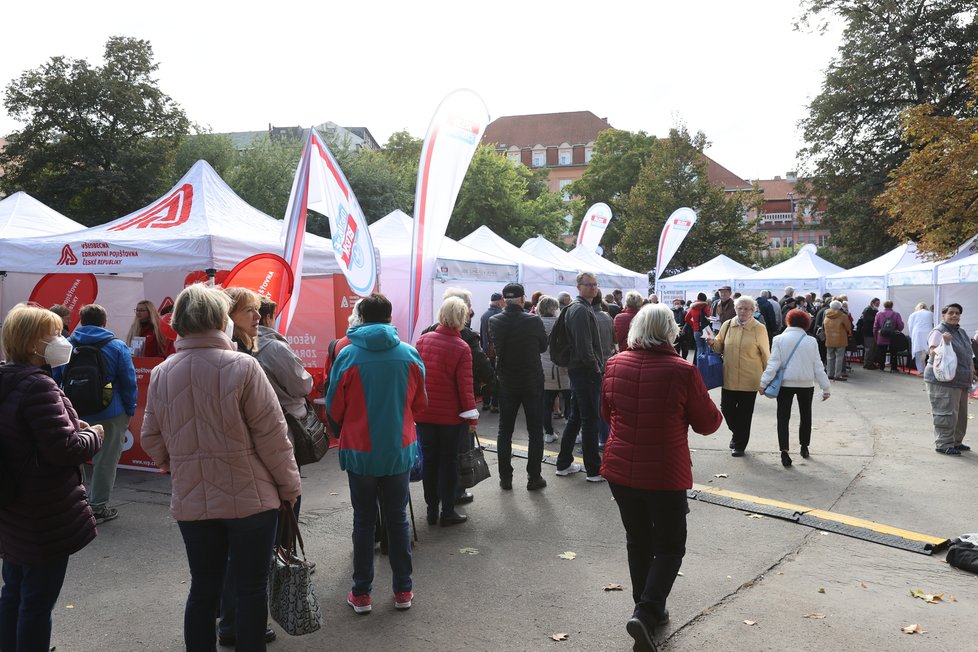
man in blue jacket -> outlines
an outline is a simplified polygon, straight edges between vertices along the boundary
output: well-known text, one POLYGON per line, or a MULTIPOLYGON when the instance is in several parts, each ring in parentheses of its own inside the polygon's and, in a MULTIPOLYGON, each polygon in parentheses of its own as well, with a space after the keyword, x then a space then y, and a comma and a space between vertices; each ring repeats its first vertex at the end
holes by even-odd
POLYGON ((89 484, 89 501, 98 524, 118 517, 118 510, 107 505, 115 482, 117 466, 122 452, 124 438, 130 419, 135 413, 137 398, 136 376, 130 350, 126 344, 105 328, 107 318, 106 309, 96 303, 81 307, 80 324, 69 340, 76 347, 103 343, 100 350, 105 366, 105 378, 111 385, 111 389, 105 389, 106 395, 111 391, 111 400, 103 410, 88 414, 79 414, 79 418, 92 425, 101 424, 105 430, 102 447, 93 459, 92 475, 89 484))

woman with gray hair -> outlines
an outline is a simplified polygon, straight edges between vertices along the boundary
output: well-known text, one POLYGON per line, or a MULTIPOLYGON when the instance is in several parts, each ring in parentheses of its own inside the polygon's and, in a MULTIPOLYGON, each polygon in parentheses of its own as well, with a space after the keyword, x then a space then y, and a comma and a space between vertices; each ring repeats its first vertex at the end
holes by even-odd
POLYGON ((669 621, 666 602, 685 555, 686 537, 687 490, 692 487, 691 461, 688 440, 688 429, 707 436, 717 430, 723 421, 696 368, 678 355, 673 346, 679 328, 670 309, 662 304, 644 306, 631 321, 626 350, 608 360, 602 382, 601 412, 611 428, 600 473, 608 481, 624 526, 634 609, 625 629, 635 641, 633 650, 654 651, 653 629, 669 621))
POLYGON ((623 309, 614 319, 614 325, 615 335, 619 351, 623 351, 627 349, 627 339, 630 323, 639 310, 644 305, 645 300, 639 292, 635 291, 629 291, 625 296, 625 305, 623 309))
POLYGON ((847 381, 845 370, 845 353, 849 338, 852 333, 852 322, 850 318, 843 310, 843 304, 838 300, 832 300, 824 314, 822 326, 825 336, 824 341, 827 354, 827 371, 829 380, 847 381))
POLYGON ((291 507, 300 493, 300 479, 282 410, 272 387, 256 358, 239 353, 225 331, 230 323, 231 299, 222 291, 196 283, 182 290, 175 301, 172 325, 177 334, 176 352, 152 370, 141 434, 142 444, 161 470, 172 473, 171 512, 184 539, 192 579, 184 616, 184 638, 188 650, 215 650, 217 642, 215 616, 225 574, 225 559, 235 579, 237 619, 234 635, 239 649, 265 650, 267 608, 267 580, 279 511, 291 507))
POLYGON ((734 301, 735 317, 723 323, 715 337, 707 341, 716 352, 724 355, 724 379, 721 392, 721 410, 732 434, 730 445, 733 457, 742 457, 749 442, 753 412, 762 374, 767 364, 770 352, 766 328, 752 316, 758 309, 753 297, 743 295, 734 301))
MULTIPOLYGON (((544 439, 546 443, 556 442, 558 438, 554 431, 553 423, 555 402, 558 396, 562 398, 563 405, 568 406, 570 402, 570 383, 565 369, 552 362, 549 351, 544 351, 540 356, 544 374, 544 395, 543 399, 544 439)), ((548 339, 556 321, 559 310, 559 304, 556 298, 545 295, 540 298, 537 307, 537 313, 543 322, 548 339)))

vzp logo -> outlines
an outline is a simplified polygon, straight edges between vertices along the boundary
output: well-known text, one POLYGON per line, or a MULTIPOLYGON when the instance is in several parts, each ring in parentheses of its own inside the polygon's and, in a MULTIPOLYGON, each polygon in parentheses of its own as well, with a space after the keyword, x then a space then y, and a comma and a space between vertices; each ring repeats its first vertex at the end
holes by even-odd
POLYGON ((78 261, 69 244, 66 244, 62 249, 61 256, 56 265, 76 265, 78 261))

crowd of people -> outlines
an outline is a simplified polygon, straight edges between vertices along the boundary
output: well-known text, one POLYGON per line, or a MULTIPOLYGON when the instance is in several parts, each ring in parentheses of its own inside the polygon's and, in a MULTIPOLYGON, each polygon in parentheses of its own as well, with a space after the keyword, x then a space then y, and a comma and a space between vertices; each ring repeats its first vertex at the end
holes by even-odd
MULTIPOLYGON (((669 306, 635 291, 601 294, 596 275, 584 271, 576 278, 577 296, 534 293, 529 301, 521 283, 510 283, 493 296, 475 331, 471 292, 459 287, 446 290, 436 320, 411 347, 391 324, 392 304, 377 292, 355 303, 346 333, 328 346, 325 409, 329 430, 338 440, 340 468, 347 473, 353 510, 353 576, 347 602, 358 615, 372 611, 375 542, 381 537, 389 553, 394 608, 409 609, 414 599, 412 548, 407 514, 410 474, 419 456, 424 460, 421 480, 428 524, 451 527, 468 521, 457 507, 475 500, 458 482, 458 455, 472 450, 481 411, 498 412, 497 473, 500 490, 513 491, 512 441, 520 409, 527 427, 526 490, 543 491, 545 443, 559 443, 555 475, 565 479, 581 472, 590 485, 607 484, 621 515, 635 607, 625 626, 637 650, 654 650, 653 631, 670 619, 666 603, 685 554, 687 491, 692 485, 688 431, 710 435, 726 421, 733 457, 745 456, 756 399, 777 379, 777 436, 783 466, 792 466, 789 426, 794 402, 799 405, 799 455, 809 458, 815 388, 828 400, 834 382, 846 382, 860 352, 866 369, 896 369, 901 352, 912 358, 928 387, 938 453, 957 456, 966 451, 967 399, 976 383, 972 339, 960 329, 961 305, 943 306, 939 320, 921 303, 905 322, 889 301, 873 300, 856 320, 845 297, 762 293, 756 300, 721 286, 712 300, 701 292, 693 302, 676 297, 669 306), (724 371, 718 410, 689 354, 721 353, 724 371), (935 375, 937 348, 954 352, 955 368, 935 375)), ((95 539, 96 526, 119 516, 109 503, 124 434, 137 406, 133 353, 166 357, 152 372, 141 433, 142 446, 172 479, 171 511, 185 544, 192 581, 185 609, 184 637, 187 650, 214 650, 216 643, 260 651, 276 634, 267 624, 268 567, 282 510, 299 513, 302 491, 288 418, 305 419, 314 381, 283 337, 272 328, 277 305, 244 288, 219 289, 195 283, 180 292, 165 323, 178 335, 170 338, 153 303, 141 300, 125 342, 106 329, 106 310, 95 303, 81 308, 79 327, 69 334, 66 310, 21 304, 7 315, 1 332, 5 361, 0 370, 0 455, 18 462, 14 489, 0 485, 0 537, 4 583, 0 597, 0 649, 42 649, 50 639, 51 613, 65 576, 69 556, 95 539), (72 384, 78 376, 73 366, 87 349, 102 357, 104 380, 92 404, 72 384), (79 464, 94 458, 92 477, 86 482, 79 464), (62 487, 57 493, 31 490, 42 485, 62 487)))

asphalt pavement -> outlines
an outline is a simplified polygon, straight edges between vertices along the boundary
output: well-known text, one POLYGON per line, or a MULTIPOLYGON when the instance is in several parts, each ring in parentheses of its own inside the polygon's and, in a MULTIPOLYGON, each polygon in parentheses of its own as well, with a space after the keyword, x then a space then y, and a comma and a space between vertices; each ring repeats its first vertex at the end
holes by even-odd
MULTIPOLYGON (((314 579, 325 623, 318 633, 296 638, 280 633, 269 650, 537 651, 630 650, 632 641, 623 627, 632 610, 623 529, 607 484, 586 483, 583 474, 559 478, 546 466, 547 489, 528 493, 523 460, 516 459, 513 491, 500 491, 494 453, 486 453, 495 476, 475 488, 476 501, 460 508, 470 521, 454 527, 427 526, 421 484, 411 485, 418 539, 414 551, 415 604, 409 611, 394 611, 387 558, 377 555, 373 613, 358 617, 345 603, 352 570, 352 515, 346 478, 333 451, 320 463, 303 468, 302 528, 308 557, 318 564, 314 579)), ((946 565, 942 552, 928 556, 755 513, 691 499, 686 557, 668 604, 672 621, 655 635, 661 650, 901 650, 977 649, 978 577, 946 565), (930 604, 910 592, 943 596, 930 604), (903 633, 902 628, 916 626, 924 633, 903 633)), ((731 458, 726 425, 712 436, 690 435, 696 486, 800 505, 944 539, 978 531, 976 492, 978 452, 955 458, 935 454, 927 396, 920 378, 856 368, 848 383, 834 383, 831 400, 816 404, 810 459, 802 459, 793 443, 794 466, 782 468, 777 447, 774 401, 758 397, 750 445, 745 458, 731 458)), ((168 476, 121 470, 112 499, 121 517, 99 527, 99 538, 70 560, 66 583, 55 610, 53 644, 59 652, 158 651, 182 649, 182 614, 190 579, 180 534, 168 511, 168 476)), ((497 416, 484 412, 479 431, 489 443, 495 439, 497 416)), ((520 422, 514 441, 526 445, 525 427, 520 422)), ((978 431, 964 441, 978 443, 978 431)))

